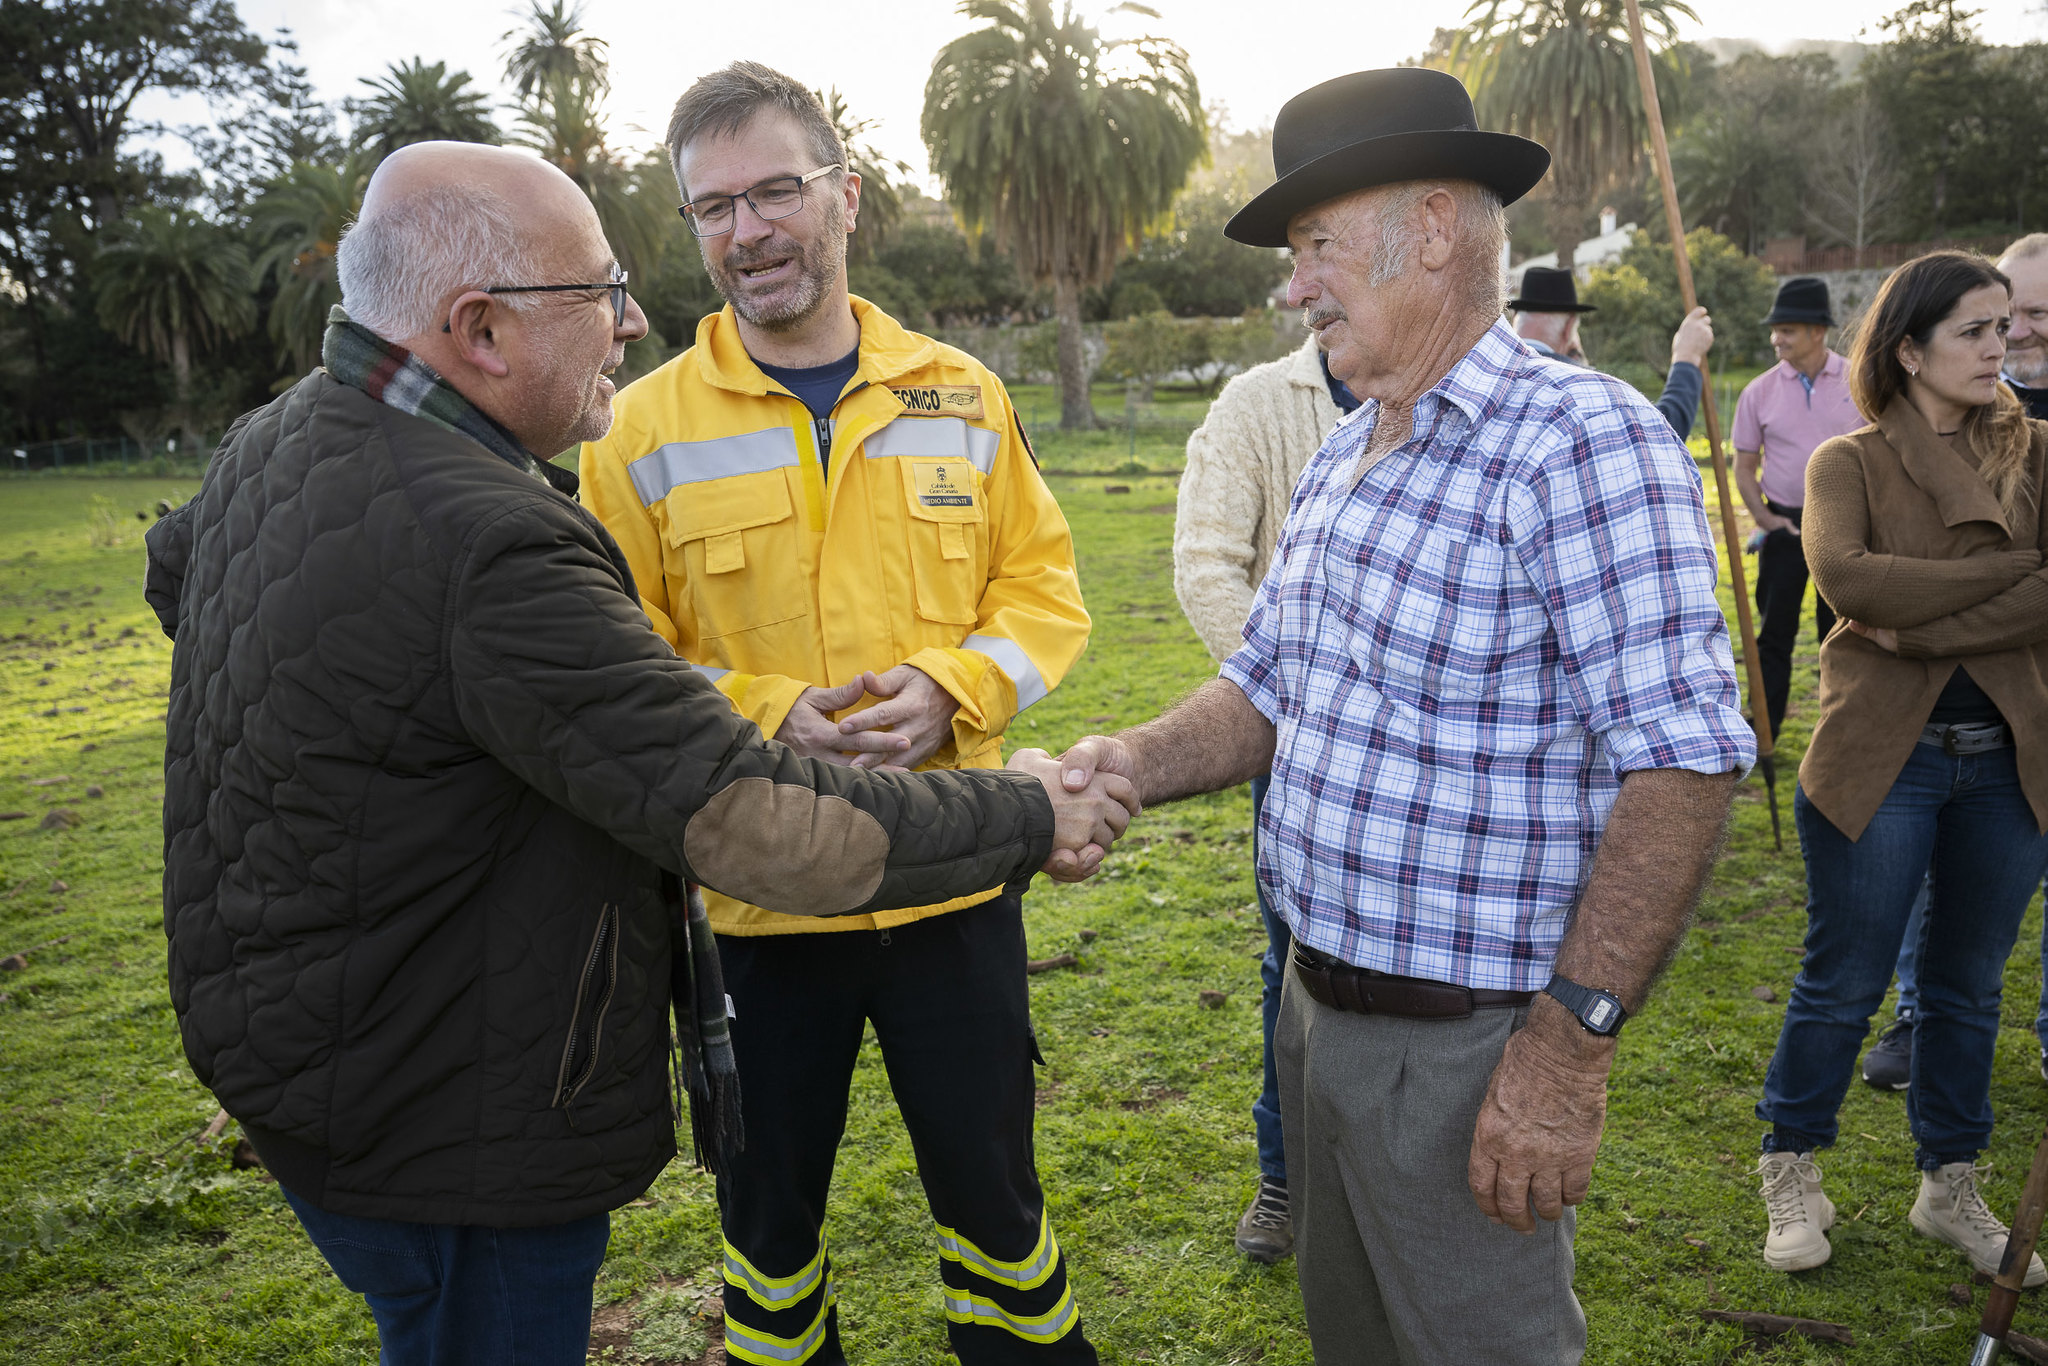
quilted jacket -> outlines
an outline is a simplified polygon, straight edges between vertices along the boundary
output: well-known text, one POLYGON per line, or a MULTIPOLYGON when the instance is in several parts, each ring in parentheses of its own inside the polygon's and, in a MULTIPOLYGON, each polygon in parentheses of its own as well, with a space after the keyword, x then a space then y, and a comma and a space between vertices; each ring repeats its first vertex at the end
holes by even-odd
POLYGON ((623 1204, 645 1189, 674 1151, 667 1069, 671 878, 687 877, 755 903, 838 914, 925 903, 1025 878, 1050 852, 1053 812, 1038 783, 998 771, 879 774, 814 763, 770 742, 651 631, 616 543, 571 499, 455 432, 384 405, 318 371, 231 431, 194 499, 151 531, 148 594, 175 643, 167 725, 164 899, 171 990, 188 1058, 284 1184, 328 1211, 365 1217, 509 1227, 563 1222, 623 1204))

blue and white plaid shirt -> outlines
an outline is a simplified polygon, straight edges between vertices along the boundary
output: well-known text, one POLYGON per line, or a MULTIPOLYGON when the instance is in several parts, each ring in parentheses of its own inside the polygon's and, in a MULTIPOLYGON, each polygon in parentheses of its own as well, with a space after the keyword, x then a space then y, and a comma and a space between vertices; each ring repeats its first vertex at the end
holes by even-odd
POLYGON ((1413 434, 1353 482, 1379 407, 1369 402, 1335 429, 1306 468, 1238 650, 1221 669, 1277 727, 1277 753, 1259 830, 1258 877, 1303 943, 1352 965, 1481 988, 1534 991, 1544 984, 1624 774, 1638 769, 1745 770, 1754 760, 1754 735, 1742 717, 1728 634, 1715 594, 1717 563, 1696 466, 1658 412, 1619 380, 1537 357, 1499 323, 1415 407, 1413 434))

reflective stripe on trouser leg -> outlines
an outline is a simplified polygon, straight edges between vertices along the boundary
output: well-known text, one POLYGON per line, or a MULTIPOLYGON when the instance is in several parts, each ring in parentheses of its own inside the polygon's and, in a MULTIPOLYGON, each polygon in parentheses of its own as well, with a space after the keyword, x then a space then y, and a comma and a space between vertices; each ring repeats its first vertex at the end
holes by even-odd
POLYGON ((729 1306, 724 1326, 724 1345, 728 1357, 765 1366, 776 1366, 780 1363, 800 1363, 810 1360, 827 1338, 836 1304, 836 1291, 827 1276, 816 1315, 796 1337, 787 1338, 737 1322, 729 1306))
MULTIPOLYGON (((949 1227, 939 1226, 945 1310, 949 1322, 966 1327, 1000 1328, 1027 1344, 1052 1344, 1077 1329, 1080 1317, 1067 1281, 1058 1243, 1041 1208, 1037 1244, 1018 1260, 1000 1259, 949 1227)), ((962 1346, 962 1360, 970 1355, 962 1346)))
POLYGON ((785 1277, 770 1277, 761 1272, 729 1242, 724 1242, 724 1281, 742 1290, 756 1303, 770 1312, 779 1312, 790 1308, 810 1294, 827 1275, 829 1265, 823 1240, 809 1263, 792 1275, 785 1277))
POLYGON ((768 1276, 729 1242, 724 1242, 725 1326, 727 1352, 732 1359, 755 1363, 798 1363, 809 1361, 834 1335, 836 1289, 831 1279, 829 1258, 822 1239, 816 1252, 804 1266, 788 1276, 768 1276))

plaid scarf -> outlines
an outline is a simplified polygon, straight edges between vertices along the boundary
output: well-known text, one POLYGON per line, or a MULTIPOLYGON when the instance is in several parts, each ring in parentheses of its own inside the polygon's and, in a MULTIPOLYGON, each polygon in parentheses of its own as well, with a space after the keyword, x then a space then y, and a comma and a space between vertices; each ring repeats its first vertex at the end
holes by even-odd
MULTIPOLYGON (((672 1079, 688 1091, 694 1156, 701 1167, 721 1175, 744 1144, 738 1077, 728 1028, 727 999, 716 941, 698 888, 663 874, 673 917, 678 918, 673 941, 685 946, 672 954, 671 987, 675 1025, 672 1079)), ((517 468, 573 498, 578 487, 575 473, 535 459, 509 432, 462 397, 424 361, 349 319, 338 304, 331 310, 322 348, 323 363, 333 379, 361 390, 375 400, 465 435, 517 468)), ((674 1106, 680 1120, 681 1099, 674 1106)))
POLYGON ((331 308, 321 350, 324 367, 336 381, 358 388, 377 401, 463 434, 534 478, 560 487, 543 465, 504 428, 474 406, 417 356, 351 320, 339 304, 331 308))

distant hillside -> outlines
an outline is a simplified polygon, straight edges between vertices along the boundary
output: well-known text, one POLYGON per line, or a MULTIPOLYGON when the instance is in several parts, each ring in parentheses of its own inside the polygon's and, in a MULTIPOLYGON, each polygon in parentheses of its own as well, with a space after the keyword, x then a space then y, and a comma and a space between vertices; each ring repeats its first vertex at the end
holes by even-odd
POLYGON ((1871 49, 1871 45, 1857 42, 1804 39, 1766 44, 1758 40, 1746 38, 1704 38, 1693 41, 1693 45, 1712 56, 1718 65, 1728 65, 1747 52, 1781 56, 1823 52, 1834 59, 1841 78, 1846 80, 1854 77, 1864 57, 1871 49))

